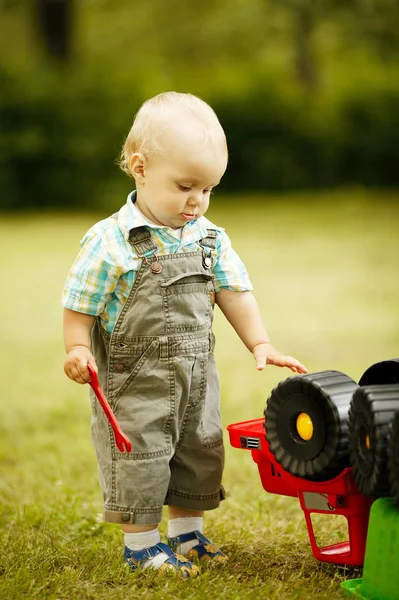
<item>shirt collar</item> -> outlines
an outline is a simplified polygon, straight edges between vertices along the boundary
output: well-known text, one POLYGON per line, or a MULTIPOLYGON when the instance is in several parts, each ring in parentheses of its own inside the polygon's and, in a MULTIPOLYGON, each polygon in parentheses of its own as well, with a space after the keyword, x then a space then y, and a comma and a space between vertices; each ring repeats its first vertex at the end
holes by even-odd
MULTIPOLYGON (((164 232, 177 242, 181 240, 174 236, 171 229, 165 226, 161 226, 150 222, 135 205, 136 195, 136 190, 128 195, 126 203, 121 209, 118 214, 118 224, 126 240, 128 240, 130 231, 133 229, 144 226, 154 230, 167 230, 164 232)), ((197 241, 207 236, 207 229, 212 229, 223 230, 223 228, 216 226, 204 217, 200 218, 185 224, 182 229, 181 244, 184 245, 197 241)))

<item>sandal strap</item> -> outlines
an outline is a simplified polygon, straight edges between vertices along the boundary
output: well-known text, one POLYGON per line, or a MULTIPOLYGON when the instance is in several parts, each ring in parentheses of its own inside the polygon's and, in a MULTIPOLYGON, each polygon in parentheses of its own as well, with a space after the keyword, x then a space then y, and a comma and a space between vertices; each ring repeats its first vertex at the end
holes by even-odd
POLYGON ((227 561, 226 555, 214 544, 198 530, 195 530, 172 538, 168 538, 168 541, 173 550, 176 550, 180 544, 195 540, 198 542, 187 552, 187 558, 191 561, 198 561, 209 560, 217 562, 223 562, 227 561))
POLYGON ((192 570, 193 564, 187 559, 183 556, 178 554, 173 553, 165 562, 164 564, 169 564, 173 565, 176 569, 177 570, 181 569, 183 567, 189 569, 187 570, 192 570))
POLYGON ((126 546, 124 556, 126 560, 131 559, 138 564, 154 557, 161 553, 165 553, 169 557, 174 556, 173 550, 168 545, 163 543, 156 544, 157 545, 140 550, 132 550, 126 546))
POLYGON ((210 540, 205 537, 201 532, 197 530, 193 530, 193 531, 186 533, 180 535, 172 538, 168 538, 169 543, 171 544, 172 548, 178 547, 179 545, 189 541, 196 540, 202 543, 207 544, 211 543, 210 540))

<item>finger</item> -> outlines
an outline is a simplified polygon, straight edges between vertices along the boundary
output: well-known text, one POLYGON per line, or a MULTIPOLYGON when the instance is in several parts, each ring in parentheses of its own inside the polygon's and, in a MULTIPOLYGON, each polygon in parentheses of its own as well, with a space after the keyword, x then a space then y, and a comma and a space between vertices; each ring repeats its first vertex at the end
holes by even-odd
MULTIPOLYGON (((88 365, 93 369, 96 374, 98 374, 98 368, 96 364, 95 359, 91 356, 88 360, 88 365)), ((89 376, 88 383, 91 383, 92 379, 89 371, 89 376)))
POLYGON ((296 360, 293 362, 287 362, 285 366, 289 367, 291 370, 300 374, 301 373, 307 373, 307 371, 306 367, 297 361, 296 360))
POLYGON ((73 381, 76 381, 76 377, 79 377, 79 374, 75 366, 75 362, 69 362, 64 365, 64 371, 67 376, 73 381))
POLYGON ((98 373, 98 368, 95 361, 94 357, 90 357, 88 360, 88 364, 93 368, 96 373, 98 373))
POLYGON ((88 383, 91 379, 89 371, 87 367, 87 362, 80 361, 77 365, 77 369, 79 373, 81 378, 83 379, 83 383, 88 383))
POLYGON ((269 355, 266 360, 266 364, 276 366, 284 366, 286 365, 285 360, 286 356, 285 358, 283 355, 269 355))
POLYGON ((80 384, 84 384, 87 382, 86 381, 82 376, 76 365, 75 364, 72 368, 71 366, 71 378, 76 382, 80 384))
POLYGON ((64 372, 67 376, 68 378, 72 379, 71 372, 71 370, 69 364, 64 364, 64 372))
POLYGON ((291 368, 295 367, 296 371, 299 373, 307 373, 307 370, 305 366, 293 357, 287 356, 288 362, 287 360, 287 365, 291 368))
POLYGON ((264 356, 257 359, 257 363, 256 368, 260 371, 264 369, 266 365, 266 357, 264 356))
POLYGON ((269 356, 267 359, 267 364, 271 364, 275 366, 282 367, 286 367, 290 368, 293 372, 302 373, 307 373, 307 368, 294 358, 290 356, 285 356, 280 354, 273 356, 269 356))
POLYGON ((75 377, 73 373, 71 368, 66 368, 64 369, 65 373, 70 380, 75 381, 75 377))

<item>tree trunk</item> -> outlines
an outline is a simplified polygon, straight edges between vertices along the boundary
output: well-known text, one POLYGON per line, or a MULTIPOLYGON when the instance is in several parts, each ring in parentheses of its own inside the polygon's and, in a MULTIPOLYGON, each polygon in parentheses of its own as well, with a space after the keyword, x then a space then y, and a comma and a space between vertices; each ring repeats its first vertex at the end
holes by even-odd
POLYGON ((54 58, 62 62, 66 62, 71 59, 72 41, 73 0, 36 0, 36 18, 41 39, 48 53, 54 58))
POLYGON ((295 66, 297 75, 302 83, 307 87, 314 90, 318 86, 318 81, 316 65, 312 47, 311 39, 315 28, 315 19, 312 9, 310 5, 297 6, 294 16, 294 38, 295 66))

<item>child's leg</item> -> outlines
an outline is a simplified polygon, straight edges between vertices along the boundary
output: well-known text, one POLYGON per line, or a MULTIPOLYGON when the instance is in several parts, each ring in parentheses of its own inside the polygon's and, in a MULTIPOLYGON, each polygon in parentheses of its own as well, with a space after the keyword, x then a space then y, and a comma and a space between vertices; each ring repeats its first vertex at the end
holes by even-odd
POLYGON ((194 511, 186 509, 184 509, 174 506, 168 506, 168 513, 169 519, 183 518, 190 517, 200 517, 202 518, 204 514, 204 511, 194 511))
MULTIPOLYGON (((186 510, 173 506, 168 506, 168 514, 169 518, 168 525, 168 538, 172 539, 185 534, 192 532, 196 530, 202 533, 203 525, 203 517, 204 511, 194 511, 186 510)), ((197 542, 196 537, 195 539, 178 544, 175 551, 181 554, 186 554, 197 542)))
POLYGON ((124 533, 124 538, 125 546, 133 550, 139 550, 158 544, 160 541, 160 535, 158 529, 158 524, 154 525, 121 525, 122 530, 124 533), (152 542, 150 543, 144 543, 145 542, 152 542))

